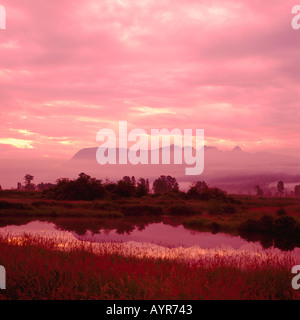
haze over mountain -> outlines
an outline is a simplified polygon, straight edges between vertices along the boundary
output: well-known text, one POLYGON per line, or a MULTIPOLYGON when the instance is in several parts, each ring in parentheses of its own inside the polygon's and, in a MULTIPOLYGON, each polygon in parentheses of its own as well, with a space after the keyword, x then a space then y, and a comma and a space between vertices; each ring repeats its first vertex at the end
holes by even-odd
MULTIPOLYGON (((71 159, 67 161, 46 159, 42 160, 23 159, 7 160, 0 160, 0 164, 2 168, 2 172, 0 184, 5 188, 16 187, 17 182, 23 182, 22 179, 27 172, 35 176, 34 183, 47 182, 55 182, 55 180, 62 177, 75 178, 80 172, 84 172, 94 177, 104 180, 106 179, 115 180, 119 179, 126 175, 132 176, 149 178, 150 182, 162 174, 174 176, 179 182, 182 189, 186 189, 193 181, 204 180, 211 186, 216 186, 225 189, 230 192, 241 192, 243 193, 254 192, 254 186, 258 184, 267 189, 269 188, 274 190, 277 182, 282 179, 287 185, 291 183, 291 188, 300 181, 300 158, 266 152, 261 152, 251 153, 243 151, 238 145, 230 151, 223 151, 213 146, 205 146, 204 153, 204 170, 201 175, 189 176, 185 175, 185 168, 195 166, 186 164, 183 158, 182 165, 174 164, 174 150, 180 151, 180 147, 172 145, 170 148, 171 165, 161 164, 161 155, 162 148, 155 151, 160 153, 160 164, 145 164, 133 165, 129 163, 127 165, 119 164, 114 164, 101 165, 97 163, 96 158, 97 147, 80 149, 71 159)), ((141 153, 148 154, 150 160, 150 151, 142 150, 141 153)), ((116 150, 118 160, 119 150, 116 150)))
MULTIPOLYGON (((198 176, 185 176, 184 169, 189 166, 183 161, 183 165, 176 165, 171 161, 171 165, 130 165, 99 165, 96 161, 96 156, 97 148, 88 148, 79 150, 73 157, 67 166, 78 172, 82 168, 94 175, 109 177, 113 179, 121 178, 124 175, 146 176, 152 180, 162 174, 169 174, 174 176, 185 186, 192 181, 203 180, 207 181, 211 185, 218 186, 232 192, 244 192, 253 191, 254 185, 259 184, 263 186, 267 186, 280 180, 292 183, 300 181, 300 173, 299 158, 288 156, 275 154, 268 152, 258 152, 254 153, 244 152, 238 145, 230 151, 222 151, 215 147, 211 146, 205 146, 204 157, 204 173, 198 176)), ((174 159, 174 148, 178 150, 179 146, 171 146, 171 159, 174 159)), ((145 149, 143 152, 148 153, 145 149)))

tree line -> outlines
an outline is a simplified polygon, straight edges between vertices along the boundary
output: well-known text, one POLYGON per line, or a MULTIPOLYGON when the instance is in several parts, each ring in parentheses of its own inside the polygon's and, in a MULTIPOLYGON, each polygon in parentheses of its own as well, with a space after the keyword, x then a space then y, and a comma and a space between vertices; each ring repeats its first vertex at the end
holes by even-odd
MULTIPOLYGON (((289 196, 287 189, 286 189, 283 181, 278 181, 276 189, 277 189, 277 194, 275 195, 281 196, 285 196, 283 195, 289 196)), ((300 197, 300 185, 295 185, 293 190, 290 192, 290 196, 299 197, 300 197)), ((255 185, 255 189, 257 197, 258 196, 264 196, 264 191, 260 185, 255 185)))
POLYGON ((199 181, 192 184, 189 189, 185 192, 179 190, 179 185, 176 179, 169 175, 162 175, 153 181, 152 189, 150 189, 149 179, 141 178, 137 180, 133 177, 125 176, 120 180, 113 182, 108 179, 104 181, 94 178, 82 172, 76 179, 62 178, 58 179, 55 184, 49 183, 41 183, 37 185, 33 184, 34 177, 27 173, 24 178, 24 185, 21 186, 20 190, 28 190, 26 191, 37 190, 42 191, 44 197, 59 200, 91 200, 107 198, 128 198, 135 197, 139 198, 151 194, 155 195, 168 194, 179 196, 183 196, 190 199, 198 199, 202 200, 217 199, 225 202, 229 199, 226 192, 218 188, 210 188, 205 181, 199 181))
MULTIPOLYGON (((35 185, 33 182, 34 176, 27 174, 23 177, 24 185, 18 182, 18 190, 34 191, 35 190, 42 191, 44 196, 49 198, 67 200, 91 200, 109 197, 113 198, 120 197, 141 197, 146 196, 152 192, 155 195, 170 193, 184 194, 187 198, 202 199, 202 200, 217 199, 224 201, 228 200, 227 192, 218 188, 210 188, 205 181, 198 181, 193 183, 186 192, 180 191, 178 181, 169 175, 162 175, 153 181, 152 191, 150 189, 149 180, 141 177, 137 181, 134 176, 125 176, 120 180, 113 182, 108 179, 104 181, 94 178, 82 172, 76 179, 62 178, 56 180, 56 183, 42 183, 35 185)), ((277 196, 288 196, 283 181, 277 183, 277 196)), ((259 185, 255 185, 256 196, 264 196, 264 189, 259 185)), ((294 190, 290 194, 295 197, 300 197, 300 185, 295 185, 294 190)))

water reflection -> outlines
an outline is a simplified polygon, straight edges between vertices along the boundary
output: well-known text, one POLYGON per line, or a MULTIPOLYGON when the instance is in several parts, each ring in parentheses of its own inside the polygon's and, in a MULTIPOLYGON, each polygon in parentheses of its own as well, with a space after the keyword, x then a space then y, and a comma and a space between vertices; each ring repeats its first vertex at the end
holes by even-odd
MULTIPOLYGON (((295 249, 289 241, 277 239, 276 241, 270 237, 250 234, 251 235, 234 236, 222 233, 217 233, 193 231, 184 228, 180 217, 171 220, 167 217, 151 217, 142 219, 134 217, 124 219, 93 219, 71 218, 66 219, 58 218, 47 221, 50 219, 32 221, 25 219, 2 220, 0 223, 0 233, 9 233, 13 235, 19 235, 25 232, 31 234, 50 237, 62 237, 72 240, 72 239, 96 243, 119 242, 125 242, 148 243, 171 248, 181 247, 185 248, 198 247, 202 249, 212 249, 243 250, 252 251, 276 248, 285 251, 295 249)), ((300 256, 300 249, 298 248, 292 252, 300 256)))
MULTIPOLYGON (((176 227, 182 224, 182 218, 178 217, 170 219, 167 217, 157 217, 153 216, 151 217, 143 217, 142 219, 138 217, 129 217, 125 219, 106 219, 96 218, 92 219, 82 218, 50 218, 40 219, 37 221, 46 222, 50 222, 54 223, 59 230, 64 230, 74 232, 79 235, 84 235, 88 230, 93 233, 98 233, 99 229, 111 230, 115 230, 119 235, 125 234, 129 234, 136 229, 142 231, 150 224, 163 222, 162 223, 175 227, 176 227)), ((0 219, 0 228, 12 225, 18 226, 25 225, 33 220, 29 218, 14 218, 10 219, 0 219)))
POLYGON ((268 235, 264 234, 248 233, 240 233, 241 238, 245 239, 249 242, 257 242, 265 249, 274 248, 272 247, 277 248, 283 251, 291 251, 299 247, 300 241, 299 242, 300 238, 296 239, 288 234, 280 236, 268 235))
POLYGON ((76 237, 80 240, 94 242, 127 242, 131 241, 143 243, 150 243, 172 248, 179 247, 184 247, 186 248, 196 246, 204 249, 221 248, 232 248, 236 250, 242 246, 247 244, 247 241, 242 240, 240 237, 236 237, 220 233, 221 234, 215 235, 209 232, 200 232, 187 230, 182 225, 174 227, 160 222, 158 223, 152 223, 142 228, 135 227, 130 233, 120 233, 115 229, 107 230, 109 229, 102 229, 95 233, 88 231, 83 235, 76 237))

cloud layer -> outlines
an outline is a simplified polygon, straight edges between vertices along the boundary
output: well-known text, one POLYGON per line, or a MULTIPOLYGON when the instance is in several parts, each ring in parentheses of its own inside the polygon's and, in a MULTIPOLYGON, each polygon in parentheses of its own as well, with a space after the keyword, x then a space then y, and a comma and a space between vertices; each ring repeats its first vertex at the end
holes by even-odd
POLYGON ((0 154, 1 158, 22 157, 44 157, 69 159, 79 148, 96 146, 96 132, 105 127, 116 128, 119 120, 127 120, 131 128, 182 128, 204 128, 207 143, 225 149, 238 145, 249 151, 266 150, 299 155, 300 86, 299 69, 300 31, 293 30, 291 26, 293 1, 249 0, 240 1, 194 0, 101 0, 55 0, 44 2, 33 0, 1 0, 7 11, 7 30, 0 30, 0 154))

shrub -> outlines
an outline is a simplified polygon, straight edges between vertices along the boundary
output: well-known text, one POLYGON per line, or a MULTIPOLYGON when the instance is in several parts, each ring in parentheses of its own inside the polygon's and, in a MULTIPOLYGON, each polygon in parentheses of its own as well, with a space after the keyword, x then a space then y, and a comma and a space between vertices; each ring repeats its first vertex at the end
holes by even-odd
POLYGON ((240 225, 239 230, 240 235, 245 237, 250 240, 255 241, 259 240, 262 244, 267 243, 269 248, 274 242, 274 246, 283 250, 292 250, 300 245, 300 226, 294 218, 286 216, 273 220, 273 218, 269 216, 264 216, 259 220, 249 219, 240 225))
POLYGON ((243 234, 246 233, 252 233, 257 231, 257 226, 258 224, 256 220, 252 219, 248 219, 248 220, 240 224, 239 229, 239 233, 243 234))
POLYGON ((276 219, 274 225, 274 231, 276 235, 281 236, 287 236, 287 235, 291 236, 295 232, 297 223, 295 219, 291 217, 286 216, 276 219))
POLYGON ((176 204, 178 205, 171 206, 169 209, 169 214, 172 215, 194 215, 196 213, 194 209, 190 206, 182 204, 176 204))
POLYGON ((199 198, 199 197, 204 190, 208 189, 208 185, 207 184, 205 181, 198 181, 192 185, 187 192, 187 196, 190 198, 196 199, 199 198))
POLYGON ((174 178, 170 176, 161 175, 160 177, 156 179, 153 183, 153 190, 155 194, 162 194, 171 191, 177 191, 179 190, 179 186, 175 178, 174 178))
POLYGON ((259 220, 249 219, 241 224, 239 228, 239 232, 244 233, 256 233, 265 234, 269 235, 273 233, 274 229, 274 221, 272 217, 267 215, 265 215, 259 220))
POLYGON ((276 211, 278 212, 276 212, 278 216, 283 216, 287 215, 287 214, 284 208, 281 208, 276 211))
POLYGON ((208 209, 208 213, 212 215, 216 215, 221 214, 219 215, 226 214, 232 214, 236 213, 236 209, 233 205, 217 200, 214 199, 209 201, 208 209))
POLYGON ((0 201, 0 209, 10 209, 23 210, 27 210, 31 209, 31 206, 27 204, 14 202, 0 201))
POLYGON ((267 215, 264 215, 257 223, 257 231, 260 233, 267 234, 271 234, 273 231, 274 221, 272 217, 267 215))
POLYGON ((140 178, 138 181, 136 189, 136 195, 137 197, 141 197, 145 196, 149 194, 149 181, 148 179, 140 178))
POLYGON ((76 180, 70 180, 65 178, 57 180, 55 187, 51 188, 42 192, 45 197, 53 198, 59 200, 86 200, 90 201, 95 199, 104 198, 105 191, 101 181, 91 177, 83 173, 82 172, 76 180))
POLYGON ((121 197, 131 197, 135 196, 136 192, 135 181, 134 177, 130 178, 129 176, 124 176, 122 180, 120 180, 117 182, 117 186, 115 192, 121 197))
POLYGON ((210 188, 206 187, 200 188, 196 186, 192 186, 187 192, 187 195, 186 193, 188 199, 193 199, 206 201, 213 200, 219 200, 225 202, 231 202, 233 201, 229 201, 229 197, 228 197, 226 192, 218 188, 210 188))

